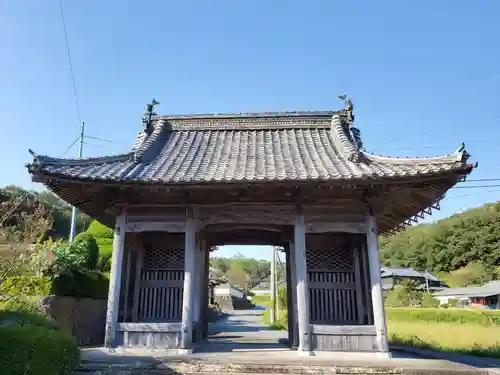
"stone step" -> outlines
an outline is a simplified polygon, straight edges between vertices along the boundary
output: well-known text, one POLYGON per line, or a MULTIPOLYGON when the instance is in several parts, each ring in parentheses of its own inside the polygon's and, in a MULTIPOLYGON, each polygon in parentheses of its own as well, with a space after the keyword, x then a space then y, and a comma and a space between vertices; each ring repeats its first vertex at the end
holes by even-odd
POLYGON ((139 362, 131 363, 83 362, 74 375, 176 375, 184 374, 197 375, 213 375, 217 374, 232 375, 252 375, 263 374, 286 375, 312 375, 355 374, 359 375, 368 374, 437 375, 444 375, 489 374, 484 370, 469 368, 458 368, 442 369, 430 366, 426 368, 397 368, 390 366, 333 365, 290 364, 243 363, 229 363, 203 362, 185 360, 183 361, 174 361, 170 363, 157 363, 139 362))

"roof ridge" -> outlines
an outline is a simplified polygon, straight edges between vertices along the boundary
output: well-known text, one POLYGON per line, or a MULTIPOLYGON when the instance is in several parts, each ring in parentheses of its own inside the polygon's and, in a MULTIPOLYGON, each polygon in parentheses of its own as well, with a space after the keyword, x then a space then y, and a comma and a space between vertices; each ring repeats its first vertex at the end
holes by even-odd
POLYGON ((429 157, 397 157, 391 156, 379 155, 363 150, 363 154, 367 159, 371 161, 376 161, 397 164, 420 163, 424 164, 443 163, 449 163, 454 161, 458 163, 462 163, 467 162, 468 154, 465 150, 447 154, 446 155, 429 157))
POLYGON ((165 130, 169 131, 171 130, 168 121, 161 119, 153 124, 153 130, 150 135, 145 135, 144 137, 133 153, 135 162, 141 162, 145 157, 149 155, 151 151, 158 142, 165 130))
POLYGON ((254 112, 224 113, 223 113, 177 114, 161 115, 153 117, 154 120, 169 120, 176 119, 174 120, 201 119, 234 119, 243 118, 241 119, 250 118, 270 118, 289 117, 293 118, 302 117, 306 118, 315 117, 330 117, 336 114, 343 113, 344 110, 324 110, 322 111, 288 111, 254 112))
POLYGON ((126 160, 130 158, 134 153, 129 151, 129 152, 113 155, 107 156, 103 156, 80 158, 69 158, 71 159, 51 157, 46 155, 41 155, 33 153, 34 159, 32 164, 44 165, 48 164, 55 165, 60 164, 76 166, 80 165, 93 164, 101 164, 113 162, 126 160))
POLYGON ((331 126, 332 138, 335 145, 339 150, 339 151, 345 155, 349 161, 357 163, 362 160, 362 156, 363 154, 349 132, 351 130, 345 128, 352 125, 350 123, 346 124, 344 119, 342 115, 336 115, 332 117, 331 122, 331 126))

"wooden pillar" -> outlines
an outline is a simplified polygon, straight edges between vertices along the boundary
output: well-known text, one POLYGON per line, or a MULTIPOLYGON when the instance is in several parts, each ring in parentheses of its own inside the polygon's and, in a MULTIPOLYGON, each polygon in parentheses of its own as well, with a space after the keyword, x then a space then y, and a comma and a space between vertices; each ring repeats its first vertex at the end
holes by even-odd
POLYGON ((293 290, 291 279, 290 255, 289 244, 284 245, 286 261, 285 259, 287 293, 287 314, 288 336, 288 340, 290 347, 293 342, 293 334, 294 330, 293 319, 293 314, 294 306, 292 298, 292 288, 293 290))
POLYGON ((197 237, 195 249, 195 253, 194 262, 195 260, 194 268, 195 270, 193 280, 193 292, 192 296, 193 300, 193 339, 196 343, 196 338, 199 325, 200 311, 201 306, 200 303, 200 296, 201 290, 200 286, 201 276, 201 253, 200 248, 201 246, 199 237, 198 239, 197 237))
POLYGON ((129 319, 129 312, 130 308, 129 303, 130 284, 131 274, 132 252, 132 246, 129 245, 126 251, 127 253, 125 283, 124 303, 123 312, 123 321, 128 323, 129 319))
POLYGON ((367 236, 367 248, 371 285, 371 295, 373 310, 374 323, 377 336, 377 349, 381 352, 388 352, 388 342, 383 298, 381 284, 381 271, 378 246, 377 229, 376 218, 370 213, 366 216, 367 236))
POLYGON ((298 352, 310 352, 309 305, 309 297, 307 271, 306 252, 306 227, 304 221, 304 217, 301 213, 296 215, 294 230, 294 237, 296 276, 297 286, 297 309, 298 327, 299 343, 298 352))
POLYGON ((297 284, 295 254, 295 249, 294 245, 291 241, 289 244, 291 278, 290 276, 291 286, 291 295, 292 317, 292 323, 293 327, 292 336, 292 348, 297 349, 299 345, 299 338, 297 306, 297 284))
POLYGON ((276 247, 272 246, 271 266, 270 275, 270 280, 271 302, 269 320, 270 320, 270 324, 274 325, 276 323, 277 315, 277 301, 276 278, 276 247))
POLYGON ((132 322, 139 322, 139 301, 140 287, 142 268, 143 263, 144 259, 144 245, 142 242, 141 244, 137 250, 138 250, 135 262, 134 291, 132 309, 132 322))
POLYGON ((211 298, 208 287, 209 279, 210 279, 209 270, 210 252, 206 241, 205 240, 203 248, 205 253, 204 260, 204 265, 205 269, 204 278, 205 283, 204 286, 204 306, 205 310, 203 322, 203 339, 207 338, 208 336, 209 321, 208 318, 208 305, 212 302, 208 300, 211 298))
POLYGON ((195 278, 197 289, 197 294, 196 299, 197 309, 195 309, 196 333, 195 339, 197 343, 203 339, 204 319, 207 313, 207 291, 204 289, 207 289, 206 273, 205 260, 206 253, 204 247, 204 241, 200 239, 197 250, 198 255, 197 272, 195 278))
POLYGON ((185 234, 185 254, 184 277, 183 300, 182 321, 181 344, 181 349, 190 349, 192 345, 194 308, 194 298, 193 294, 194 290, 194 275, 196 271, 196 227, 192 210, 188 209, 186 213, 185 234))
POLYGON ((365 324, 365 310, 363 302, 364 298, 362 286, 361 271, 360 252, 360 248, 361 247, 357 246, 352 249, 353 253, 354 269, 355 281, 356 291, 355 296, 356 294, 356 302, 357 312, 358 324, 362 325, 365 324))
POLYGON ((110 348, 115 347, 115 338, 118 315, 120 290, 122 265, 123 259, 125 239, 125 214, 123 213, 117 217, 115 227, 110 276, 106 318, 105 337, 105 347, 110 348))

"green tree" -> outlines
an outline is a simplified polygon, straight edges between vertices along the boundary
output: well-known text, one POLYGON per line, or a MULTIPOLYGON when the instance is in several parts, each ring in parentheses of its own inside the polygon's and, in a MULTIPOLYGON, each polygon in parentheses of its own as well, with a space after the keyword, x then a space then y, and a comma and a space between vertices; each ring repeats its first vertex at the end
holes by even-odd
MULTIPOLYGON (((381 262, 386 265, 399 266, 405 267, 410 266, 416 269, 428 269, 437 272, 450 272, 462 269, 470 264, 480 263, 485 270, 482 274, 488 274, 498 275, 496 270, 500 265, 500 202, 496 202, 455 215, 431 224, 418 225, 391 236, 380 238, 380 248, 381 262)), ((473 280, 488 280, 487 276, 473 276, 473 280)), ((467 271, 462 273, 472 273, 469 269, 467 271)), ((477 275, 476 271, 472 272, 477 275)))

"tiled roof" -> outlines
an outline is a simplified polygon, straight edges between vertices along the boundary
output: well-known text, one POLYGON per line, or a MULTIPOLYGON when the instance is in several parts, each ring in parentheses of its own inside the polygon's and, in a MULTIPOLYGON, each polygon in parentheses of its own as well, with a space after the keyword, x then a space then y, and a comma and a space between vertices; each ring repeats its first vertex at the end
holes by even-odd
POLYGON ((500 282, 491 282, 482 286, 476 287, 454 288, 446 288, 440 291, 434 293, 435 296, 452 296, 475 297, 486 297, 496 295, 500 295, 500 282))
POLYGON ((29 166, 30 173, 82 180, 97 180, 170 184, 181 184, 218 182, 355 180, 423 176, 449 171, 460 171, 466 168, 464 151, 442 157, 430 158, 392 158, 373 155, 360 150, 343 112, 299 112, 221 115, 167 116, 155 118, 152 134, 141 133, 132 152, 109 157, 82 159, 59 159, 36 155, 34 161, 29 166))
POLYGON ((383 266, 381 270, 382 277, 390 277, 394 276, 399 277, 409 277, 422 278, 426 278, 431 281, 441 281, 437 277, 427 271, 421 272, 415 270, 411 267, 405 267, 407 268, 399 267, 395 267, 383 266))

